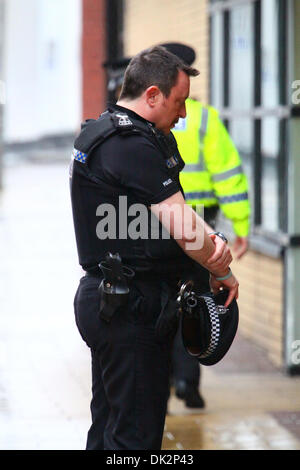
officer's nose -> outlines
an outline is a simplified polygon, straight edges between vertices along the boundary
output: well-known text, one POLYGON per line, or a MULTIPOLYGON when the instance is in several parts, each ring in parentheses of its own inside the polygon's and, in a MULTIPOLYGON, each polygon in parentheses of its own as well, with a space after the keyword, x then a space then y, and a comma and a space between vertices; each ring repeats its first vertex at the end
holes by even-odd
POLYGON ((181 118, 185 118, 186 116, 186 107, 185 103, 184 103, 181 108, 180 112, 180 116, 181 118))

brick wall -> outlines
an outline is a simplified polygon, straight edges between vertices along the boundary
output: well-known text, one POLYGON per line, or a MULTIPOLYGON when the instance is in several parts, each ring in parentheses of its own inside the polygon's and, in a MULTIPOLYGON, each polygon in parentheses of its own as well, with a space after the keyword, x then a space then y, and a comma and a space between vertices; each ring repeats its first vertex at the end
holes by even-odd
POLYGON ((246 336, 264 348, 269 358, 278 366, 283 365, 283 264, 281 260, 270 258, 261 254, 250 251, 241 260, 233 263, 233 270, 240 283, 240 294, 239 298, 240 322, 239 329, 246 336))
POLYGON ((208 70, 209 25, 206 11, 208 2, 207 0, 165 0, 125 0, 124 23, 124 53, 127 55, 133 55, 143 49, 155 44, 166 42, 183 42, 188 44, 195 48, 197 56, 194 66, 200 70, 200 76, 191 80, 191 96, 201 100, 207 103, 208 97, 208 82, 209 68, 208 70))
POLYGON ((82 107, 83 119, 90 118, 96 118, 104 110, 106 103, 106 75, 104 70, 101 65, 105 61, 106 53, 106 35, 105 14, 106 0, 82 0, 82 16, 83 20, 82 31, 82 92, 83 102, 82 107))

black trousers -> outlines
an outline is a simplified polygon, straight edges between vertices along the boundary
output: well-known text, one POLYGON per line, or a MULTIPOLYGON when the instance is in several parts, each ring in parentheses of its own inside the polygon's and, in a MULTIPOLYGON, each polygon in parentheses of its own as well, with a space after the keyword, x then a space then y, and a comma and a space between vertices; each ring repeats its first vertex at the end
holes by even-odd
POLYGON ((129 450, 144 449, 157 450, 161 448, 167 403, 171 347, 177 326, 176 316, 172 316, 175 294, 167 284, 156 281, 148 282, 133 282, 130 289, 130 299, 126 307, 117 310, 109 324, 99 318, 99 296, 97 288, 101 280, 97 277, 86 276, 81 279, 74 300, 75 318, 80 334, 91 350, 92 366, 92 397, 91 406, 92 424, 88 433, 86 449, 91 450, 129 450), (167 316, 172 317, 170 322, 164 323, 167 316))

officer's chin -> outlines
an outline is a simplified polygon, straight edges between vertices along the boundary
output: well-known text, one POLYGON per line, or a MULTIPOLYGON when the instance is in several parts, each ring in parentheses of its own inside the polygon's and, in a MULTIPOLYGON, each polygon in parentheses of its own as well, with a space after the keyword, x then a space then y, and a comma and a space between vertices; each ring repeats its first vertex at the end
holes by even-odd
POLYGON ((161 128, 160 130, 162 131, 164 135, 169 135, 169 134, 171 130, 171 128, 161 128))
POLYGON ((166 135, 168 135, 175 126, 176 123, 172 123, 169 127, 163 128, 161 128, 161 131, 166 135))

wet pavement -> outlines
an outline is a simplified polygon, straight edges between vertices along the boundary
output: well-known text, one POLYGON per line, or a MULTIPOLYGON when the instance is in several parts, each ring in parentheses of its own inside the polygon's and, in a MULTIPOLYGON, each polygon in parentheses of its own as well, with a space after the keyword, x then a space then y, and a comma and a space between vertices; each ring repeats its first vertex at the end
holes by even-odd
POLYGON ((184 403, 173 396, 169 406, 169 415, 166 421, 166 429, 164 441, 164 448, 169 449, 246 450, 300 450, 300 377, 287 377, 269 362, 263 350, 238 334, 230 350, 224 359, 217 365, 210 367, 202 367, 201 391, 207 405, 204 410, 194 410, 185 408, 184 403))
MULTIPOLYGON (((38 450, 43 449, 84 449, 87 430, 90 424, 90 365, 88 349, 82 341, 75 326, 72 303, 78 281, 82 274, 78 265, 72 224, 68 182, 68 165, 65 161, 37 164, 14 161, 4 169, 4 189, 0 197, 0 389, 0 449, 38 450)), ((183 402, 171 396, 163 444, 163 449, 300 449, 300 378, 286 376, 270 364, 261 350, 238 335, 230 352, 218 366, 202 368, 202 391, 207 404, 204 410, 186 409, 183 402)))
POLYGON ((72 299, 81 273, 77 261, 69 201, 67 164, 50 165, 45 163, 41 165, 13 165, 5 170, 5 185, 0 204, 0 243, 1 263, 0 270, 1 282, 0 299, 1 305, 0 328, 0 378, 1 410, 0 449, 78 449, 84 447, 86 430, 89 425, 90 368, 88 350, 80 338, 73 319, 72 299))

